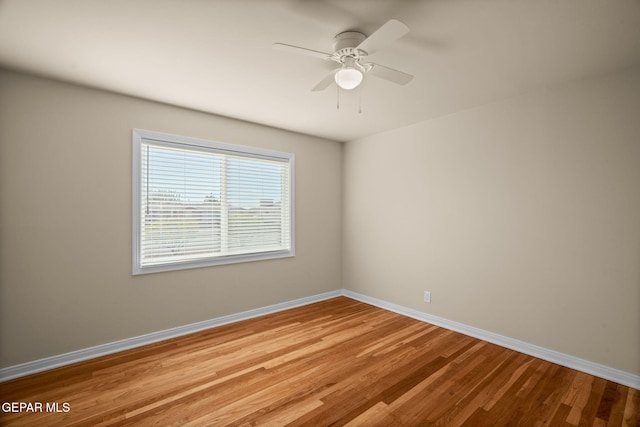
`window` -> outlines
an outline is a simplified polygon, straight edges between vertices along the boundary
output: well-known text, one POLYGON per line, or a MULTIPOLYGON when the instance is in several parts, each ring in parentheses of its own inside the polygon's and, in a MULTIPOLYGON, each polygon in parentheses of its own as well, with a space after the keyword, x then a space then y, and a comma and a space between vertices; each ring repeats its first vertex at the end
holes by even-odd
POLYGON ((133 129, 133 274, 139 274, 232 263, 294 256, 294 154, 163 134, 133 129))

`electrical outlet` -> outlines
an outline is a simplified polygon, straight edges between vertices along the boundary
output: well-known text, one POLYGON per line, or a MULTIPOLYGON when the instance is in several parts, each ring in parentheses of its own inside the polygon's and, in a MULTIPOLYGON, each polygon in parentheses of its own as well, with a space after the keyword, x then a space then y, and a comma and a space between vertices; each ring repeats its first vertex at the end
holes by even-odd
POLYGON ((431 293, 428 291, 424 291, 424 302, 427 303, 431 303, 431 293))

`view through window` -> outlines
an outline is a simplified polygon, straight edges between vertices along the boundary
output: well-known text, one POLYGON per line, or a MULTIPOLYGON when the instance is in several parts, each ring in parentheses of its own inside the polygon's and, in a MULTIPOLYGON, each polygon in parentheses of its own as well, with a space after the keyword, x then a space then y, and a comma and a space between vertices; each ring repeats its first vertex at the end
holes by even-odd
POLYGON ((134 274, 289 256, 293 256, 293 154, 134 130, 134 229, 134 274))

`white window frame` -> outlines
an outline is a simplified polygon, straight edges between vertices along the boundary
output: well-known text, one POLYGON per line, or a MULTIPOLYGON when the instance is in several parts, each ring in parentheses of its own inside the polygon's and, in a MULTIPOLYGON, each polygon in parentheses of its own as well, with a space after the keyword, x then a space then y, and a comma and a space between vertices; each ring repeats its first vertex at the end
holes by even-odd
POLYGON ((132 134, 132 274, 134 275, 238 263, 282 258, 295 256, 295 154, 241 145, 224 143, 189 137, 168 134, 138 129, 133 129, 132 134), (154 144, 176 146, 180 145, 192 149, 202 148, 207 150, 257 158, 275 159, 289 162, 289 219, 290 249, 265 252, 219 256, 197 260, 175 262, 150 266, 141 266, 141 202, 142 198, 141 189, 142 170, 141 159, 141 149, 144 141, 148 141, 154 144))

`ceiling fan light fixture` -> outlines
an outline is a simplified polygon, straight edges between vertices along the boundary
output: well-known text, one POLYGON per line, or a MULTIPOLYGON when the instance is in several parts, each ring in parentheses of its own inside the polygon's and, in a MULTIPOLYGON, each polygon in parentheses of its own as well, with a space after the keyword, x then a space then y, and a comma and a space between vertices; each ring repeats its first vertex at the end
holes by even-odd
POLYGON ((363 79, 363 73, 359 70, 353 67, 348 66, 344 66, 335 73, 335 81, 338 86, 343 89, 347 90, 351 90, 359 86, 363 79))

